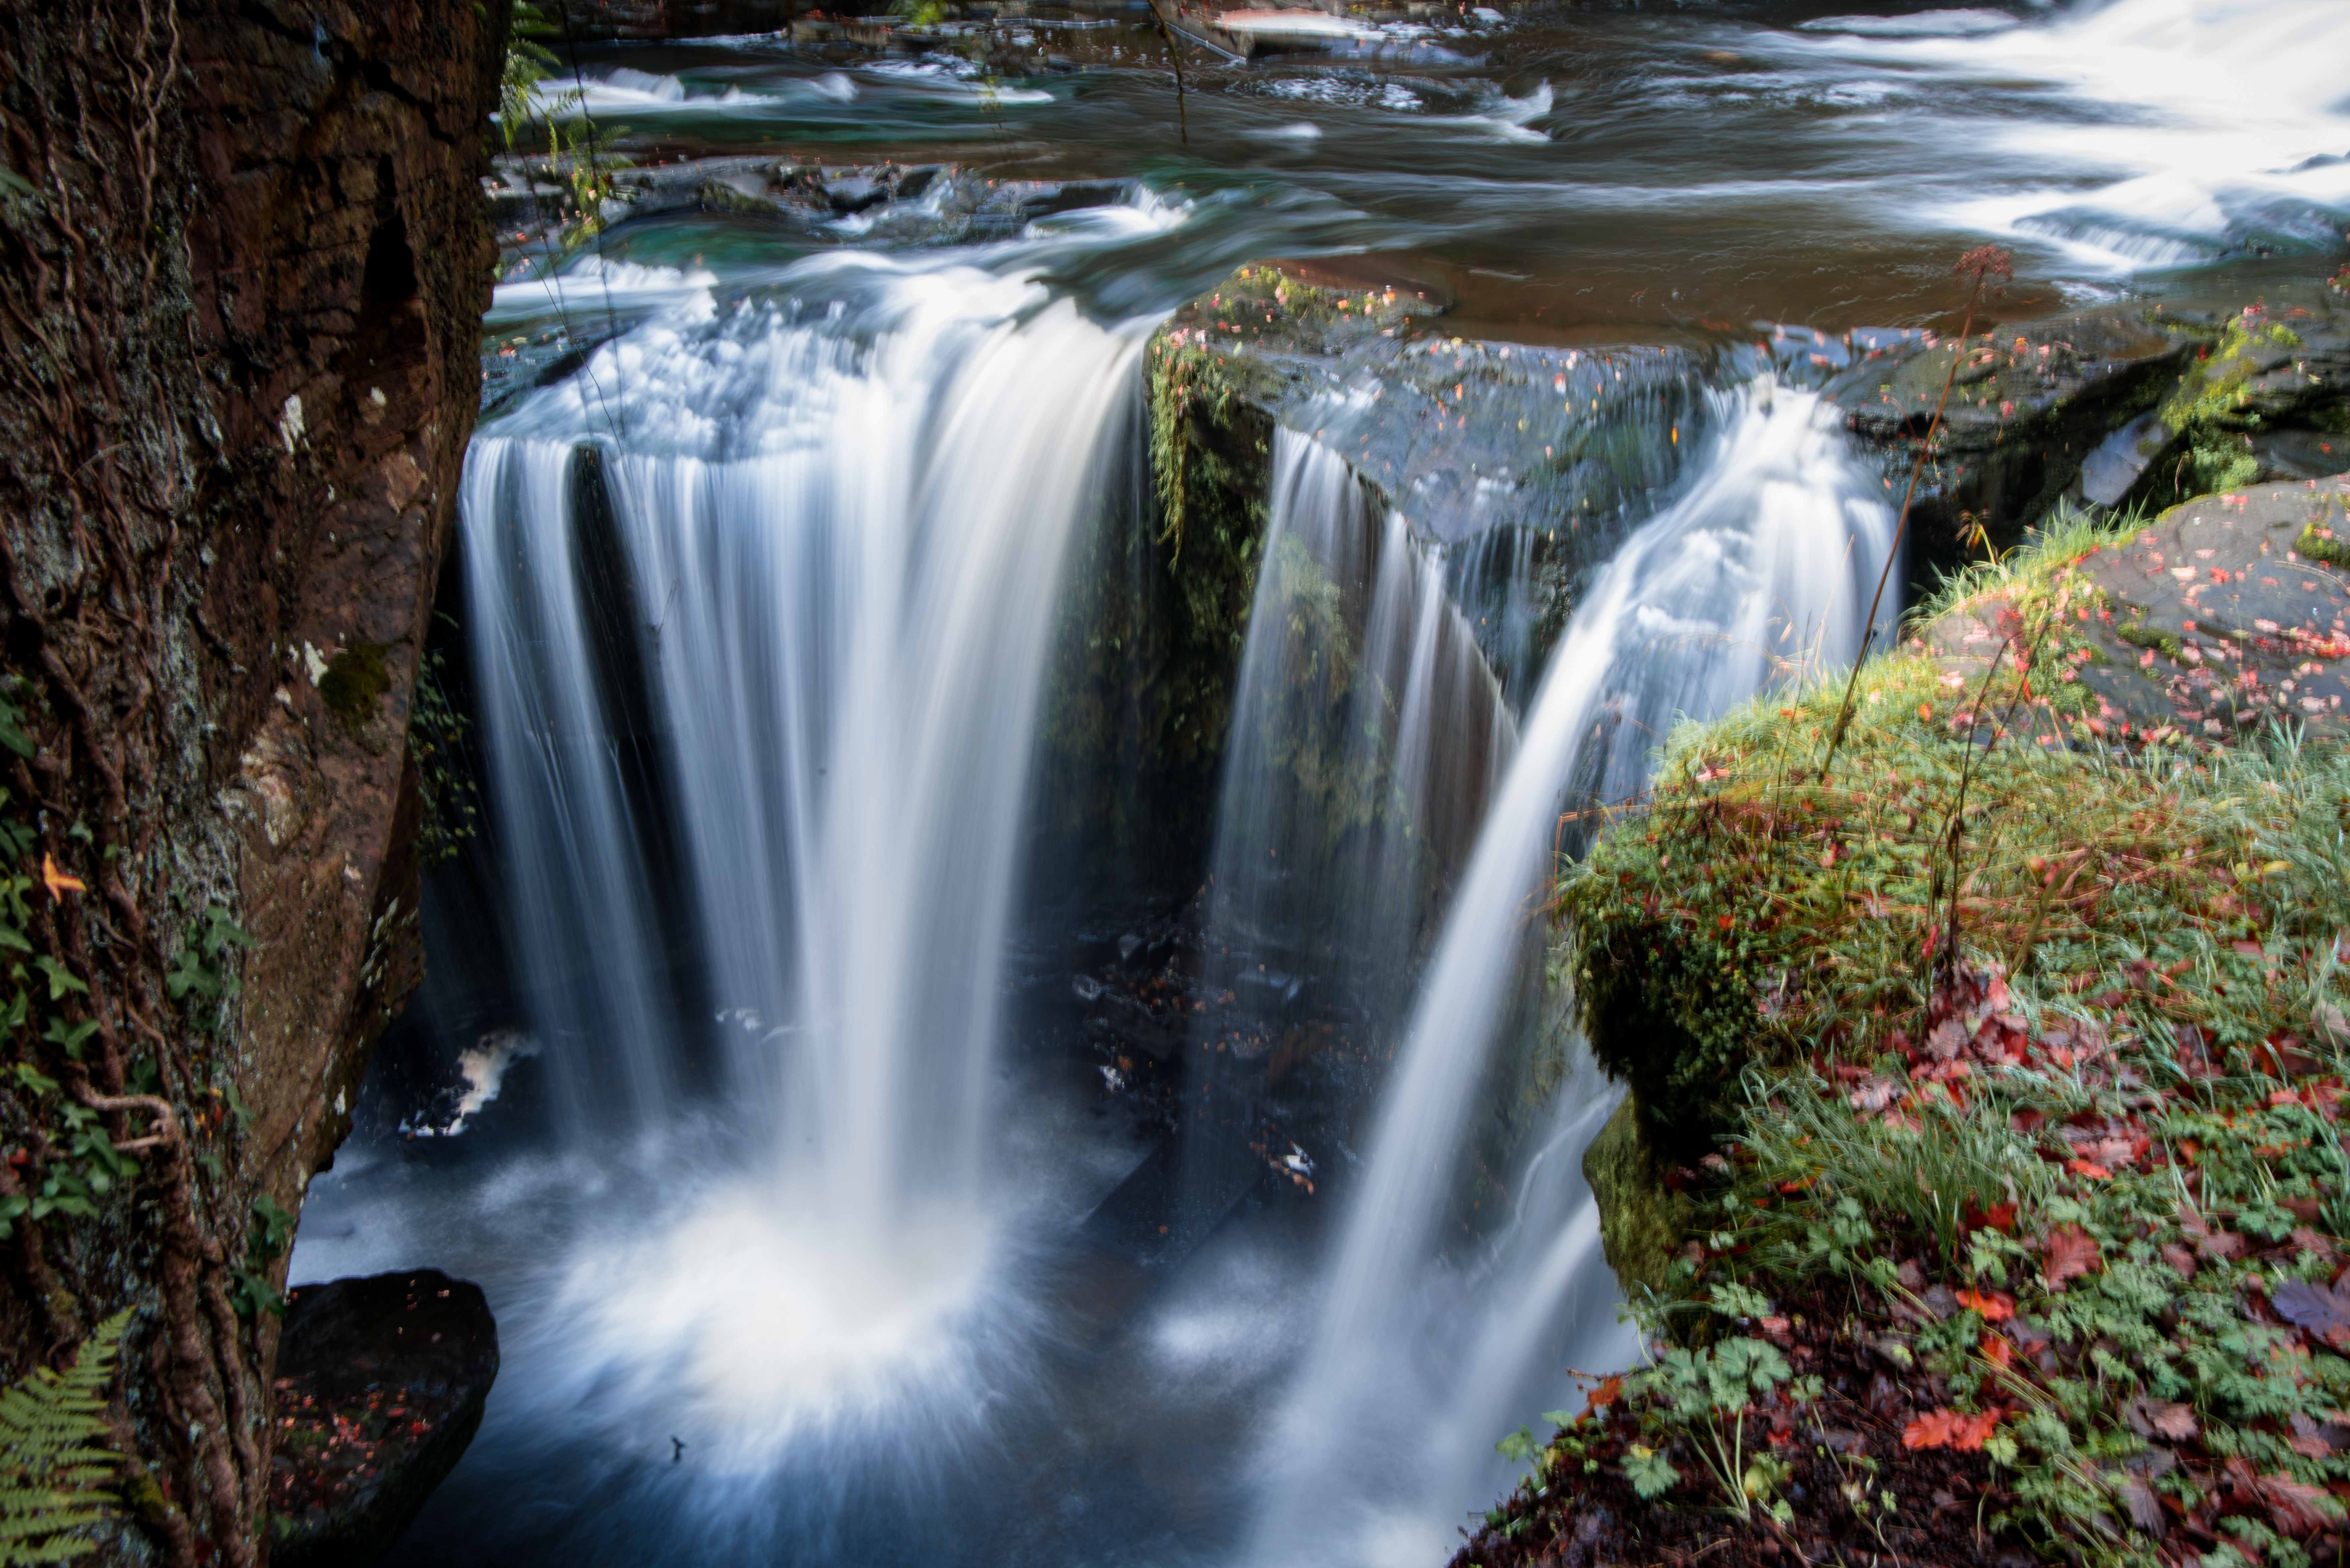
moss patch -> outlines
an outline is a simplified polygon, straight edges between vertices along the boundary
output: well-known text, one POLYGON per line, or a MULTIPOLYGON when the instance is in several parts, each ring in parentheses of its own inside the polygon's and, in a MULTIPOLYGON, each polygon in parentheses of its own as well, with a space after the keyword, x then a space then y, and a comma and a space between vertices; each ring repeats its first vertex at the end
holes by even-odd
POLYGON ((390 678, 385 663, 390 645, 358 642, 335 656, 317 684, 321 700, 348 732, 356 735, 376 716, 380 701, 390 688, 390 678))
POLYGON ((2185 374, 2162 405, 2159 419, 2186 446, 2185 468, 2170 478, 2179 496, 2224 491, 2252 483, 2262 467, 2247 439, 2267 423, 2257 400, 2258 384, 2272 367, 2278 351, 2297 348, 2302 341, 2290 328, 2248 311, 2229 320, 2219 339, 2185 374))
POLYGON ((1694 1219, 1694 1204, 1667 1186, 1664 1171, 1645 1134, 1635 1099, 1627 1095, 1585 1155, 1583 1168, 1599 1208, 1603 1247, 1608 1263, 1627 1290, 1667 1288, 1669 1267, 1694 1219))
POLYGON ((2303 557, 2338 568, 2350 569, 2350 542, 2337 536, 2335 531, 2313 522, 2305 527, 2296 542, 2295 549, 2303 557))

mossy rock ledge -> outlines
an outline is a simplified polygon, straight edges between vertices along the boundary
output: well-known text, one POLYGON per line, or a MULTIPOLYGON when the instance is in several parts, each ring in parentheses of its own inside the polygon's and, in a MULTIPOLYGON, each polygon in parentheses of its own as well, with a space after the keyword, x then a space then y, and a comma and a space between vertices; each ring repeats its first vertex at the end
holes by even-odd
MULTIPOLYGON (((1667 739, 1648 799, 1613 820, 1559 888, 1564 937, 1593 1052, 1634 1094, 1586 1160, 1608 1249, 1655 1352, 1534 1451, 1532 1469, 1455 1559, 1482 1568, 1552 1563, 1859 1561, 1876 1552, 1921 1565, 2064 1561, 2101 1568, 2198 1562, 2326 1563, 2350 1545, 2350 1198, 2340 1177, 2350 1030, 2342 932, 2350 929, 2350 753, 2332 715, 2341 604, 2316 589, 2342 486, 2303 483, 2205 497, 2143 526, 2061 517, 2023 550, 1967 574, 1922 607, 1902 646, 1862 667, 1846 723, 1842 680, 1776 693, 1667 739), (2255 675, 2301 628, 2292 701, 2213 732, 2173 711, 2121 722, 2096 662, 2255 675), (2210 651, 2241 607, 2248 647, 2210 651), (2307 599, 2293 622, 2261 594, 2307 599)), ((2167 705, 2203 691, 2149 675, 2167 705)))

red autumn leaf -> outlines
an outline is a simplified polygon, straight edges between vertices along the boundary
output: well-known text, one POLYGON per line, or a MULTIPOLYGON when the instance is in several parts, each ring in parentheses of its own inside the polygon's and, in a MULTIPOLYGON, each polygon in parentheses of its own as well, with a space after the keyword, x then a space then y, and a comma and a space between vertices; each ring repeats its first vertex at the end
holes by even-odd
POLYGON ((1599 1383, 1593 1390, 1587 1402, 1588 1407, 1595 1410, 1609 1407, 1618 1403, 1622 1397, 1622 1378, 1618 1376, 1611 1376, 1599 1383))
POLYGON ((2012 1234, 2017 1205, 2012 1201, 2005 1201, 1986 1210, 1977 1207, 1971 1199, 1965 1205, 1962 1215, 1963 1226, 1969 1231, 1989 1229, 2003 1234, 2012 1234))
POLYGON ((1970 1289, 1963 1289, 1956 1293, 1956 1298, 1960 1304, 1975 1312, 1990 1324, 2004 1323, 2014 1316, 2015 1303, 2012 1294, 2004 1291, 1981 1292, 1970 1289))
POLYGON ((2078 1158, 2067 1160, 2065 1168, 2074 1174, 2091 1179, 2103 1180, 2111 1179, 2111 1171, 2105 1166, 2078 1158))
POLYGON ((2103 1270, 2102 1253, 2096 1241, 2077 1224, 2069 1222, 2053 1227, 2045 1242, 2043 1256, 2046 1282, 2050 1290, 2061 1290, 2068 1280, 2103 1270))
POLYGON ((2275 1527, 2291 1537, 2303 1538, 2318 1532, 2340 1511, 2340 1506, 2324 1489, 2280 1475, 2261 1476, 2257 1488, 2275 1527))
POLYGON ((2012 1342, 2001 1335, 1986 1334, 1981 1337, 1979 1351, 1995 1366, 2002 1369, 2012 1367, 2014 1357, 2014 1348, 2012 1342))
POLYGON ((1912 1420, 1903 1430, 1904 1446, 1913 1449, 1947 1448, 1959 1451, 1978 1451, 1993 1432, 2003 1412, 1995 1408, 1970 1416, 1945 1408, 1934 1409, 1912 1420))

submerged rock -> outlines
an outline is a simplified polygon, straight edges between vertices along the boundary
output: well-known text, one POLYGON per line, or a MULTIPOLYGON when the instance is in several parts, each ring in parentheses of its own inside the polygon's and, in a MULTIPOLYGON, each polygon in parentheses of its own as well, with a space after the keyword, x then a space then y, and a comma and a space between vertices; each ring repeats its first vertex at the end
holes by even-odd
POLYGON ((276 1431, 269 1487, 275 1537, 272 1561, 281 1568, 361 1568, 389 1552, 461 1458, 478 1428, 499 1362, 495 1325, 479 1286, 426 1270, 328 1282, 289 1292, 276 1380, 276 1431))

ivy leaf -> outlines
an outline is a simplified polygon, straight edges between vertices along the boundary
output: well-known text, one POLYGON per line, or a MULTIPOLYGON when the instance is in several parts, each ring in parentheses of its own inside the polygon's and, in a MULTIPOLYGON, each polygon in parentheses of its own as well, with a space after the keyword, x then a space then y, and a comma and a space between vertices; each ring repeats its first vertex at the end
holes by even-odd
POLYGON ((46 975, 49 982, 51 1002, 60 1001, 69 994, 88 994, 88 988, 78 977, 49 957, 41 954, 33 960, 34 965, 46 975))
POLYGON ((29 1064, 18 1062, 12 1064, 12 1072, 18 1085, 36 1093, 47 1093, 58 1090, 58 1083, 42 1074, 29 1064))
POLYGON ((83 1046, 90 1036, 98 1032, 99 1024, 94 1021, 85 1021, 68 1027, 63 1019, 53 1015, 48 1020, 43 1033, 44 1040, 59 1046, 69 1059, 78 1061, 81 1059, 83 1046))

